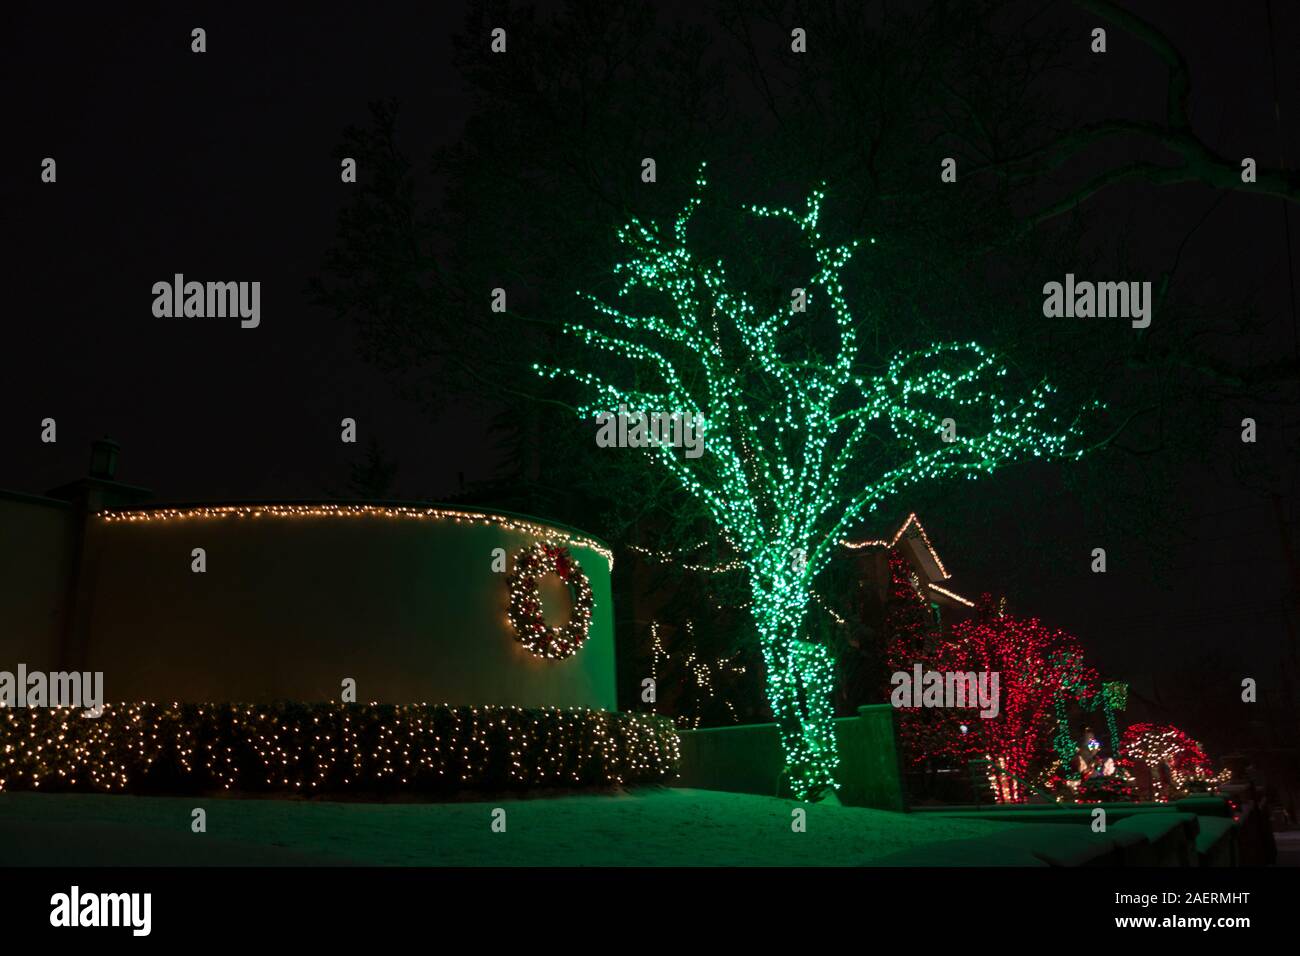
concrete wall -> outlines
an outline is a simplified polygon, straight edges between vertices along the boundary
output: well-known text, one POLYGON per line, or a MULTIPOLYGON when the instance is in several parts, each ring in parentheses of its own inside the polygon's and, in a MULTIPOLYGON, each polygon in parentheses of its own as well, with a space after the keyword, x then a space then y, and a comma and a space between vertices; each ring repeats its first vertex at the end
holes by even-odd
MULTIPOLYGON (((784 761, 777 724, 773 723, 681 731, 681 771, 676 786, 768 795, 788 795, 782 775, 784 761)), ((835 718, 834 727, 840 760, 838 796, 842 804, 900 811, 906 809, 895 737, 893 708, 887 704, 860 707, 857 717, 835 718)))
POLYGON ((79 519, 75 508, 61 501, 5 492, 0 493, 0 671, 13 672, 20 662, 35 670, 57 670, 65 626, 74 557, 75 532, 79 519))
MULTIPOLYGON (((520 646, 507 622, 507 575, 491 571, 492 550, 500 546, 511 557, 535 537, 506 527, 384 515, 261 517, 200 517, 126 522, 92 518, 87 529, 78 608, 76 668, 103 671, 109 700, 247 701, 339 699, 342 679, 355 678, 359 701, 615 708, 613 622, 607 558, 590 548, 570 547, 591 582, 595 602, 588 641, 575 656, 563 662, 538 658, 520 646), (191 549, 206 549, 207 572, 191 571, 191 549)), ((567 618, 567 607, 552 620, 567 618)))
POLYGON ((878 704, 859 707, 857 718, 840 718, 835 721, 838 752, 840 758, 839 781, 841 785, 839 799, 846 805, 901 811, 906 809, 899 755, 896 743, 895 709, 889 704, 878 704))
POLYGON ((778 725, 770 723, 689 730, 679 732, 681 758, 680 775, 676 785, 681 787, 776 796, 782 791, 781 775, 784 763, 778 725))

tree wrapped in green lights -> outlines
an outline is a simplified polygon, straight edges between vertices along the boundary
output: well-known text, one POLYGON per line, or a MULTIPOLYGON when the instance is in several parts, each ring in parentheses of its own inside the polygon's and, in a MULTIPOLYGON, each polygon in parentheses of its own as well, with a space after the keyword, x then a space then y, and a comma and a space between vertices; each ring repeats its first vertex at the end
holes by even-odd
POLYGON ((1007 366, 975 343, 939 343, 889 356, 860 354, 860 321, 848 308, 841 277, 861 241, 838 244, 824 238, 819 224, 825 193, 814 189, 803 208, 743 206, 755 218, 791 224, 813 259, 812 274, 791 298, 751 295, 731 281, 721 259, 708 260, 693 250, 686 234, 707 188, 702 168, 695 191, 669 229, 634 218, 617 233, 629 257, 615 268, 620 306, 581 291, 600 323, 566 322, 565 331, 618 360, 596 371, 536 364, 539 375, 572 379, 582 387, 579 416, 676 414, 702 428, 706 453, 694 459, 666 442, 647 449, 707 511, 744 568, 765 669, 767 699, 781 732, 791 791, 812 799, 834 787, 837 757, 831 720, 835 663, 828 646, 805 639, 804 625, 815 581, 849 531, 866 515, 911 485, 961 475, 973 478, 1019 458, 1068 455, 1079 421, 1063 425, 1048 413, 1051 385, 1041 380, 1020 397, 1005 397, 1007 366), (828 326, 814 335, 813 322, 828 326))

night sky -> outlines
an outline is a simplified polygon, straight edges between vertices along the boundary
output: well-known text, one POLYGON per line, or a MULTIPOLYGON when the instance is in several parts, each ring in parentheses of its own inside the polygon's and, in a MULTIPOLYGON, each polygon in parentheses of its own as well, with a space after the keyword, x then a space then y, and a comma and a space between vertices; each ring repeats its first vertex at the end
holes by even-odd
POLYGON ((308 303, 304 287, 320 269, 347 194, 333 152, 346 125, 366 123, 369 100, 398 93, 413 112, 431 119, 408 144, 416 155, 456 136, 465 112, 449 62, 449 36, 459 25, 459 13, 359 8, 271 18, 256 8, 179 13, 159 4, 88 14, 79 26, 43 10, 7 11, 8 65, 28 92, 13 99, 5 201, 9 235, 23 237, 8 257, 16 280, 4 351, 4 443, 4 486, 39 491, 84 473, 90 439, 107 433, 123 445, 121 480, 150 487, 165 499, 316 497, 346 486, 354 450, 338 441, 338 421, 348 415, 398 453, 402 494, 435 497, 453 492, 459 470, 476 477, 494 468, 477 424, 460 412, 432 425, 394 396, 381 375, 358 358, 352 331, 308 303), (149 289, 178 271, 203 280, 261 280, 263 322, 257 330, 242 330, 236 320, 156 320, 149 289), (17 173, 38 153, 59 160, 57 188, 40 192, 17 173), (32 444, 28 423, 50 415, 60 423, 58 445, 32 444), (190 53, 190 29, 201 24, 208 32, 208 54, 190 53))
MULTIPOLYGON (((120 480, 153 489, 162 500, 314 498, 342 491, 362 446, 338 441, 338 420, 350 415, 398 458, 398 496, 431 501, 456 493, 459 474, 487 479, 497 467, 480 412, 454 407, 434 422, 396 396, 380 372, 359 358, 354 330, 306 301, 306 283, 321 270, 347 192, 333 154, 345 127, 367 123, 367 102, 397 95, 403 104, 405 148, 416 158, 457 138, 469 112, 461 82, 452 67, 450 39, 464 18, 447 5, 313 4, 311 15, 293 16, 224 4, 178 13, 168 4, 130 4, 70 13, 43 5, 7 4, 2 14, 7 128, 2 170, 6 289, 0 364, 0 487, 37 493, 85 474, 90 439, 109 434, 124 446, 120 480), (243 331, 235 319, 155 319, 150 286, 178 272, 199 280, 261 280, 262 327, 243 331), (48 415, 58 421, 58 444, 39 442, 39 422, 48 415), (44 155, 58 159, 57 186, 38 181, 44 155), (207 29, 208 53, 190 53, 190 29, 207 29)), ((1109 672, 1136 678, 1206 646, 1239 650, 1255 668, 1273 667, 1284 641, 1288 579, 1276 521, 1267 502, 1214 480, 1208 467, 1185 481, 1193 543, 1171 556, 1168 590, 1119 563, 1103 582, 1085 571, 1051 590, 1031 580, 1014 582, 1018 603, 1077 633, 1109 672)), ((1293 168, 1300 147, 1300 62, 1295 57, 1300 8, 1279 2, 1273 12, 1279 55, 1276 108, 1264 4, 1246 3, 1190 19, 1181 3, 1129 4, 1165 30, 1192 64, 1194 125, 1220 152, 1293 168)), ((1184 253, 1183 270, 1213 292, 1253 289, 1279 355, 1295 348, 1281 201, 1234 194, 1222 201, 1184 253)), ((1144 47, 1116 43, 1103 80, 1086 87, 1063 81, 1059 97, 1075 122, 1111 114, 1159 118, 1164 88, 1162 68, 1144 47)), ((1165 262, 1215 196, 1207 186, 1115 189, 1095 200, 1110 215, 1137 219, 1154 268, 1165 262)), ((935 537, 959 592, 1012 591, 998 568, 947 550, 935 537)), ((1065 6, 1051 13, 1085 29, 1090 20, 1065 6)), ((1294 484, 1286 506, 1292 534, 1296 531, 1294 484)), ((1293 250, 1300 220, 1292 210, 1293 250)))

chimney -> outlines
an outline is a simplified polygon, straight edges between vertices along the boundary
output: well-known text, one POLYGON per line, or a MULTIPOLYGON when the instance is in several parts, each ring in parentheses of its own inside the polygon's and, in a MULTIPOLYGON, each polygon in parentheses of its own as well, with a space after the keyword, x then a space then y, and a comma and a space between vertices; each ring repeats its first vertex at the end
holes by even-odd
POLYGON ((106 436, 92 442, 92 450, 89 477, 114 482, 116 474, 120 452, 120 445, 106 436))
POLYGON ((120 445, 106 437, 92 442, 90 468, 86 477, 50 490, 46 493, 48 497, 78 503, 84 512, 91 513, 104 509, 134 504, 154 497, 149 490, 120 483, 116 479, 120 455, 120 445))

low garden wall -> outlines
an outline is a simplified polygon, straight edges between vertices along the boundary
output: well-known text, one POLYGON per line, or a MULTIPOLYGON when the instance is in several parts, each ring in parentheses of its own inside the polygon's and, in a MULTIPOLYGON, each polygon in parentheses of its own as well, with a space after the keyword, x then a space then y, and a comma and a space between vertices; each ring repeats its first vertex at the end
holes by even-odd
MULTIPOLYGON (((784 761, 778 726, 774 723, 681 731, 681 771, 676 785, 682 787, 788 797, 788 787, 782 776, 784 761)), ((840 760, 837 778, 841 786, 838 795, 842 804, 892 810, 906 809, 895 737, 894 710, 888 703, 861 707, 856 716, 835 719, 834 727, 840 760)))
MULTIPOLYGON (((969 820, 974 819, 1018 824, 1016 829, 972 842, 965 850, 974 862, 982 857, 985 865, 1233 866, 1243 862, 1241 831, 1225 799, 1210 795, 1188 797, 1173 803, 1007 804, 979 807, 926 807, 917 813, 947 819, 969 820), (1107 826, 1103 832, 1092 831, 1095 810, 1105 810, 1107 826), (1025 861, 1028 855, 1039 861, 1036 865, 1025 861)), ((886 865, 934 865, 949 850, 945 845, 912 849, 886 861, 886 865)))

